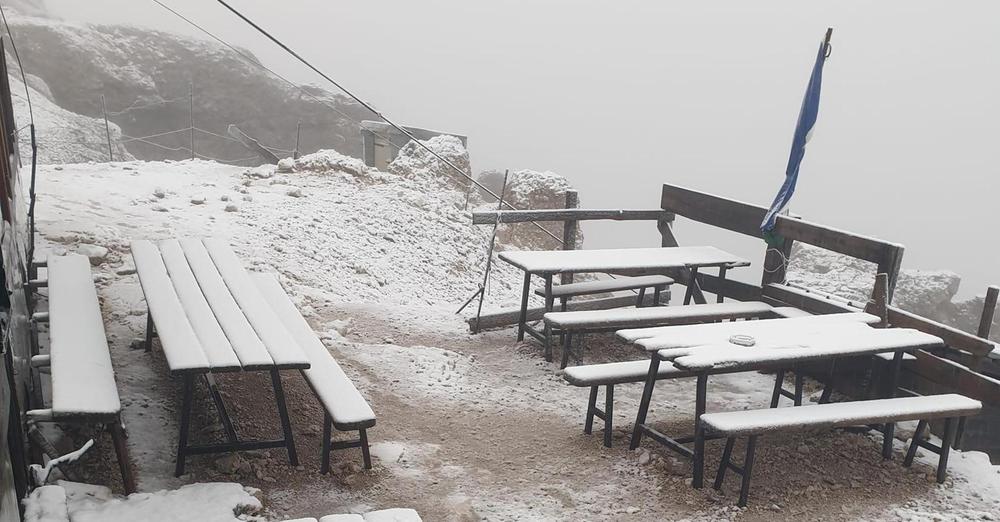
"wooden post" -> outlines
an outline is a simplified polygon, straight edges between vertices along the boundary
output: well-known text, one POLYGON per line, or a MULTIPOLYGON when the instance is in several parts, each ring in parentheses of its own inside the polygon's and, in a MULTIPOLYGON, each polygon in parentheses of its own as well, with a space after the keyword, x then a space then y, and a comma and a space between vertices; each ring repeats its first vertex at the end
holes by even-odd
POLYGON ((295 145, 293 153, 293 159, 298 159, 299 157, 300 130, 301 126, 301 119, 297 123, 296 132, 295 145))
MULTIPOLYGON (((568 220, 564 222, 563 233, 563 250, 575 250, 579 223, 577 220, 568 220)), ((579 199, 577 190, 567 190, 565 194, 565 208, 570 209, 579 207, 579 199)), ((569 284, 573 282, 573 273, 561 274, 561 284, 569 284)))
POLYGON ((106 102, 105 97, 102 93, 101 98, 102 104, 102 108, 106 130, 107 141, 109 156, 109 161, 114 161, 111 140, 110 131, 106 108, 106 102))
POLYGON ((190 144, 191 160, 195 159, 195 131, 193 115, 193 81, 189 83, 189 112, 190 134, 190 144))
POLYGON ((665 216, 657 220, 657 228, 661 236, 661 247, 668 247, 677 246, 677 242, 672 233, 672 225, 676 214, 670 213, 665 216))
POLYGON ((1000 286, 989 286, 984 302, 984 306, 977 334, 977 336, 985 339, 989 338, 991 332, 993 320, 996 310, 998 295, 1000 295, 1000 286))
POLYGON ((888 327, 888 296, 889 286, 888 282, 889 278, 887 273, 877 273, 871 298, 865 308, 865 312, 878 316, 880 318, 879 327, 883 328, 888 327))
POLYGON ((763 265, 762 282, 762 287, 773 283, 782 284, 785 282, 787 267, 787 263, 790 257, 792 246, 794 241, 790 239, 784 238, 780 246, 774 247, 768 245, 766 249, 763 265))

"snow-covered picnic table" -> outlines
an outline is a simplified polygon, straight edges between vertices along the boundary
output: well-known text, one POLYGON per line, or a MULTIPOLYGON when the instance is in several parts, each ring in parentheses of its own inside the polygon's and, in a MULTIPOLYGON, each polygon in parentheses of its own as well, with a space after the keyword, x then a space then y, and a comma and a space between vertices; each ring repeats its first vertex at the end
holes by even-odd
POLYGON ((150 349, 154 333, 159 336, 166 362, 171 374, 182 376, 184 380, 176 474, 183 474, 185 457, 189 455, 285 447, 293 467, 298 463, 279 370, 310 368, 310 361, 262 295, 226 242, 222 240, 186 238, 161 241, 157 244, 143 240, 132 241, 131 249, 149 312, 147 324, 146 349, 150 349), (213 373, 233 371, 262 371, 270 374, 283 434, 282 439, 250 441, 239 439, 214 380, 213 373), (224 443, 189 445, 188 438, 195 380, 198 375, 204 376, 223 424, 227 439, 224 443))
MULTIPOLYGON (((532 275, 544 278, 545 311, 550 313, 553 308, 553 276, 558 274, 599 273, 629 276, 664 275, 678 269, 689 269, 693 279, 700 268, 715 267, 720 268, 720 277, 725 277, 725 271, 731 268, 749 266, 750 262, 712 246, 694 246, 688 247, 627 248, 623 249, 519 251, 501 252, 498 258, 524 271, 524 279, 518 329, 518 341, 523 340, 525 331, 545 343, 545 335, 526 325, 528 299, 532 275)), ((685 298, 686 305, 691 299, 691 285, 685 298)))
MULTIPOLYGON (((867 314, 839 314, 839 317, 824 316, 656 328, 656 337, 636 338, 636 332, 620 332, 619 337, 635 339, 637 345, 652 352, 631 442, 631 449, 637 448, 643 436, 647 435, 663 445, 693 459, 693 487, 701 487, 703 478, 705 436, 699 429, 699 420, 706 408, 707 381, 710 375, 771 369, 781 370, 806 363, 835 360, 844 357, 867 356, 883 353, 894 353, 890 377, 892 384, 890 394, 895 394, 903 354, 920 349, 931 349, 943 346, 941 338, 911 329, 871 328, 867 314), (670 363, 679 370, 693 373, 697 378, 694 423, 696 428, 694 436, 671 438, 648 425, 645 420, 662 362, 670 363), (732 338, 733 334, 748 335, 755 340, 752 346, 737 344, 732 341, 745 342, 746 338, 732 338), (693 450, 686 447, 686 443, 693 443, 693 450)), ((888 426, 885 432, 891 440, 892 431, 888 426)))

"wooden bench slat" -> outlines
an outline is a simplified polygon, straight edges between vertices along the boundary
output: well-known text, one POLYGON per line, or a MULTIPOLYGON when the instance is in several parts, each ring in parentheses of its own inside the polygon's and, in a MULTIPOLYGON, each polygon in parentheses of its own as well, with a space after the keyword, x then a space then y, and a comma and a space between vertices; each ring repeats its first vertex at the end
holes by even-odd
POLYGON ((264 345, 275 365, 279 368, 309 368, 309 360, 296 343, 290 341, 291 335, 263 298, 239 260, 226 241, 219 239, 204 239, 202 242, 236 302, 264 345))
MULTIPOLYGON (((650 360, 631 361, 597 364, 568 367, 564 370, 563 376, 566 381, 575 386, 582 387, 623 384, 624 383, 643 382, 649 372, 650 360)), ((685 371, 668 364, 661 364, 658 369, 658 379, 687 377, 696 375, 692 372, 685 371)))
POLYGON ((211 366, 193 329, 170 280, 159 250, 152 242, 145 240, 136 240, 131 242, 131 253, 136 266, 144 296, 154 324, 159 335, 168 367, 172 373, 191 371, 207 371, 211 366))
POLYGON ((786 318, 762 319, 754 321, 669 326, 634 329, 624 329, 616 332, 617 337, 627 342, 634 343, 649 351, 671 348, 728 342, 729 337, 735 334, 746 334, 761 338, 783 332, 799 329, 812 332, 818 328, 826 328, 832 323, 845 323, 854 322, 873 325, 879 321, 879 317, 865 313, 844 313, 795 318, 786 318))
POLYGON ((330 414, 337 429, 344 431, 369 427, 375 424, 375 415, 367 402, 298 311, 276 278, 270 274, 255 273, 251 275, 252 280, 297 344, 308 357, 312 364, 309 368, 301 371, 325 408, 330 414))
POLYGON ((937 395, 822 404, 783 408, 776 408, 704 414, 699 418, 707 433, 731 436, 754 435, 772 431, 805 430, 913 420, 928 420, 940 418, 972 415, 978 413, 982 407, 981 402, 958 394, 937 395))
MULTIPOLYGON (((554 285, 551 292, 555 298, 573 297, 618 291, 639 289, 660 286, 664 287, 675 283, 672 278, 660 275, 650 276, 622 277, 611 279, 554 285)), ((546 295, 544 289, 536 289, 535 294, 542 296, 546 295)))
POLYGON ((364 514, 364 522, 421 522, 421 519, 415 510, 407 508, 391 508, 382 510, 372 511, 364 514))
POLYGON ((795 307, 787 306, 773 307, 773 313, 783 318, 789 318, 810 317, 815 315, 807 311, 795 307))
POLYGON ((271 368, 274 363, 268 351, 233 297, 203 244, 198 239, 182 238, 179 242, 198 283, 218 322, 225 333, 243 368, 250 370, 271 368))
POLYGON ((241 369, 240 362, 203 293, 177 240, 172 239, 159 242, 159 250, 168 274, 178 298, 192 328, 200 341, 201 347, 213 371, 232 371, 241 369))
POLYGON ((662 324, 672 322, 695 322, 728 318, 756 317, 770 312, 772 306, 759 302, 729 302, 662 307, 632 308, 606 310, 545 313, 544 319, 547 324, 559 329, 604 328, 622 328, 662 324))
POLYGON ((112 416, 120 413, 121 407, 102 316, 88 258, 77 253, 64 256, 50 256, 48 269, 49 287, 51 376, 52 382, 52 410, 54 418, 69 416, 112 416))

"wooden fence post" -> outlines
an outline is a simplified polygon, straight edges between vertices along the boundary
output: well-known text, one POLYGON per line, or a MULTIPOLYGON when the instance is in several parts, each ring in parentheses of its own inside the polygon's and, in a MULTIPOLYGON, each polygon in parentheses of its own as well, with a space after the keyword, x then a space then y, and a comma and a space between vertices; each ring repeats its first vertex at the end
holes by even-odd
POLYGON ((998 295, 1000 295, 1000 286, 989 286, 984 302, 984 306, 977 334, 977 336, 987 340, 991 332, 993 320, 996 310, 998 295))
MULTIPOLYGON (((563 250, 575 250, 579 224, 578 220, 565 220, 563 228, 563 250)), ((565 208, 570 209, 579 208, 579 199, 577 190, 567 190, 565 193, 565 208)), ((569 284, 573 282, 573 274, 569 273, 561 275, 561 284, 569 284)))

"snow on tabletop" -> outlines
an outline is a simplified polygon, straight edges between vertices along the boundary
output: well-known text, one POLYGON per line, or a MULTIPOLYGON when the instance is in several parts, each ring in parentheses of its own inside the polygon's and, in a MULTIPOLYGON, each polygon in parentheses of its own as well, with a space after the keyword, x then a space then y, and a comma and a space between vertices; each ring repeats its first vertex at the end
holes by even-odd
POLYGON ((694 344, 704 344, 720 339, 728 339, 731 335, 744 332, 751 333, 800 328, 825 327, 832 324, 856 323, 873 324, 880 320, 875 316, 865 313, 839 313, 834 314, 792 318, 775 318, 747 321, 667 326, 632 329, 623 329, 616 332, 617 337, 626 342, 635 343, 651 351, 665 348, 678 347, 694 344))
POLYGON ((364 515, 365 522, 421 522, 421 519, 415 510, 403 508, 395 508, 369 512, 364 515))
POLYGON ((78 414, 117 414, 121 407, 97 293, 94 285, 89 261, 85 256, 69 254, 65 256, 50 256, 48 266, 50 322, 49 326, 52 390, 52 408, 54 416, 78 414))
POLYGON ((63 487, 56 485, 46 485, 35 489, 24 501, 24 522, 69 522, 66 493, 63 487))
POLYGON ((789 347, 806 347, 831 336, 845 336, 853 333, 862 334, 874 329, 864 323, 845 322, 833 324, 798 325, 794 328, 747 332, 743 330, 727 332, 721 331, 716 335, 680 335, 676 338, 668 337, 641 340, 635 345, 650 351, 650 346, 671 345, 677 348, 665 348, 656 350, 662 360, 667 360, 694 353, 707 347, 760 348, 771 346, 789 347), (754 339, 751 347, 732 342, 732 337, 738 335, 754 339))
POLYGON ((771 310, 771 306, 761 302, 735 302, 699 304, 679 306, 630 308, 558 312, 549 312, 544 315, 545 322, 562 327, 601 325, 627 325, 633 323, 641 324, 656 321, 682 320, 686 318, 694 318, 702 316, 716 316, 720 318, 766 314, 771 310))
POLYGON ((173 372, 197 369, 206 369, 210 368, 208 360, 181 304, 169 277, 159 251, 152 242, 144 240, 131 241, 131 251, 147 306, 152 316, 168 367, 173 372))
POLYGON ((268 351, 255 332, 233 297, 201 241, 190 238, 183 238, 178 241, 208 303, 241 363, 244 368, 257 368, 273 366, 273 361, 268 351))
POLYGON ((263 343, 276 365, 285 366, 309 367, 309 360, 295 342, 288 342, 293 338, 261 295, 226 240, 214 238, 207 238, 202 241, 208 251, 211 258, 237 303, 263 343))
POLYGON ((927 349, 942 346, 943 342, 940 338, 912 329, 895 329, 875 329, 833 333, 814 337, 796 345, 772 345, 743 347, 731 344, 704 347, 691 354, 676 358, 673 363, 680 368, 695 371, 714 369, 751 369, 772 364, 865 355, 904 349, 927 349))
POLYGON ((908 397, 851 402, 842 402, 783 408, 776 408, 703 414, 700 419, 708 431, 733 435, 761 433, 781 428, 785 429, 795 427, 803 429, 820 428, 908 420, 923 420, 978 413, 983 406, 979 401, 957 394, 946 394, 915 397, 908 397))
MULTIPOLYGON (((297 519, 286 520, 282 522, 317 522, 317 519, 313 518, 299 518, 297 519)), ((363 521, 363 518, 359 517, 358 518, 357 520, 359 520, 363 521)))
POLYGON ((256 516, 263 508, 261 502, 254 496, 255 490, 236 483, 199 483, 186 485, 174 490, 164 490, 148 493, 135 493, 126 497, 113 496, 105 487, 60 481, 59 485, 65 487, 69 501, 69 510, 72 522, 169 522, 186 521, 209 522, 233 522, 264 521, 256 516))
POLYGON ((336 514, 325 516, 319 519, 319 522, 364 522, 364 517, 359 514, 336 514))
POLYGON ((160 242, 159 247, 162 258, 177 295, 212 369, 237 369, 241 367, 240 362, 207 301, 190 267, 178 241, 174 239, 160 242))
POLYGON ((370 406, 298 311, 275 277, 270 274, 255 273, 251 275, 253 281, 276 315, 290 333, 293 340, 302 350, 311 362, 310 368, 303 370, 312 387, 336 424, 355 424, 375 421, 375 415, 370 406))
MULTIPOLYGON (((600 384, 616 384, 630 382, 637 382, 643 380, 648 373, 650 365, 650 360, 643 360, 597 364, 567 367, 563 374, 565 380, 576 386, 592 386, 600 384)), ((691 374, 668 364, 661 364, 658 368, 658 377, 663 378, 671 376, 682 376, 691 374)))
POLYGON ((696 246, 690 247, 635 248, 619 249, 510 251, 500 253, 499 258, 524 270, 534 273, 607 272, 642 270, 662 270, 672 268, 715 266, 730 264, 745 266, 749 265, 748 261, 711 246, 696 246))

